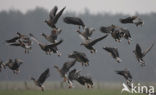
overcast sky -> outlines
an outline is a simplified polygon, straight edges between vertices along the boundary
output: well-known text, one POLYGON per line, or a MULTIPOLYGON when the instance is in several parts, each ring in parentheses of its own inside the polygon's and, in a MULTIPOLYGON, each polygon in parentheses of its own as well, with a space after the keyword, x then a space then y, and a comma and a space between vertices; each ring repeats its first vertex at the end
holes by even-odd
POLYGON ((57 5, 62 8, 64 6, 66 6, 68 11, 70 11, 68 10, 74 11, 78 13, 83 13, 85 8, 87 8, 91 11, 90 12, 95 14, 101 12, 107 12, 118 13, 133 14, 137 12, 141 13, 145 13, 156 12, 156 0, 0 0, 0 11, 5 10, 16 9, 20 10, 25 13, 26 12, 31 9, 33 9, 37 7, 37 6, 40 7, 47 8, 45 9, 49 10, 55 5, 57 5))

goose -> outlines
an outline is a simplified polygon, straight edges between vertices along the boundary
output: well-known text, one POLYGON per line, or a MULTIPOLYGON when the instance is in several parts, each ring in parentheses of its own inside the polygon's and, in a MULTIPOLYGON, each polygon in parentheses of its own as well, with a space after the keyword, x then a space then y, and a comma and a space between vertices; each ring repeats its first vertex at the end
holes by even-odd
POLYGON ((51 43, 56 43, 57 37, 61 32, 63 30, 54 28, 51 32, 51 34, 49 35, 44 34, 46 33, 42 33, 42 35, 45 39, 51 43))
POLYGON ((61 57, 61 54, 58 50, 57 46, 63 42, 63 40, 62 39, 56 43, 48 45, 46 45, 40 42, 35 38, 33 34, 30 34, 32 40, 34 40, 40 47, 47 55, 51 55, 51 51, 53 53, 57 53, 59 57, 60 55, 61 57))
POLYGON ((123 24, 129 24, 127 23, 135 24, 138 28, 139 24, 141 27, 144 23, 142 19, 137 16, 130 16, 132 17, 123 18, 125 19, 120 19, 120 22, 123 24))
POLYGON ((82 76, 80 75, 80 71, 79 71, 75 69, 74 69, 70 71, 68 75, 68 79, 69 81, 68 80, 69 86, 69 88, 72 88, 73 87, 72 82, 74 80, 81 84, 82 85, 87 85, 87 89, 88 88, 92 87, 91 88, 93 87, 93 83, 92 79, 86 76, 82 76))
POLYGON ((50 71, 48 67, 39 77, 37 80, 35 78, 31 77, 31 81, 32 79, 36 86, 37 86, 41 88, 41 91, 44 91, 44 87, 43 84, 50 75, 50 71))
POLYGON ((127 29, 121 28, 121 32, 122 31, 120 34, 121 36, 128 40, 128 44, 130 44, 131 39, 132 41, 130 31, 127 29))
POLYGON ((66 7, 65 7, 62 9, 57 13, 58 7, 57 6, 53 6, 55 7, 50 11, 49 16, 49 20, 45 20, 45 22, 49 27, 53 28, 57 28, 55 24, 56 24, 58 20, 64 11, 66 7))
POLYGON ((95 30, 96 29, 92 28, 85 27, 84 31, 82 32, 79 31, 81 30, 77 30, 77 31, 80 35, 81 38, 85 40, 91 40, 90 36, 92 35, 95 30))
POLYGON ((61 77, 65 78, 64 79, 64 82, 68 81, 67 80, 67 73, 70 69, 70 68, 74 66, 76 62, 76 60, 72 60, 74 61, 66 62, 64 63, 62 67, 63 68, 60 68, 56 65, 54 65, 54 68, 60 73, 61 77))
POLYGON ((32 41, 26 42, 24 42, 20 40, 16 41, 18 42, 12 43, 11 42, 10 46, 19 46, 25 49, 25 54, 28 53, 29 53, 29 52, 32 48, 32 41))
POLYGON ((86 55, 85 53, 77 51, 72 51, 74 52, 68 55, 69 58, 73 58, 77 60, 77 61, 82 63, 82 67, 83 65, 88 66, 89 64, 89 60, 86 55))
POLYGON ((117 60, 116 61, 119 63, 122 62, 122 61, 119 56, 118 49, 117 48, 109 47, 103 47, 103 49, 110 53, 113 58, 117 60))
POLYGON ((83 43, 79 44, 84 46, 89 50, 90 50, 91 53, 95 53, 96 51, 93 46, 98 42, 102 40, 108 36, 109 35, 104 35, 106 36, 103 36, 94 40, 90 41, 92 40, 85 40, 85 42, 81 42, 83 43))
POLYGON ((142 51, 142 50, 139 44, 137 42, 135 50, 132 52, 135 53, 136 57, 138 61, 141 65, 141 66, 145 66, 145 61, 144 63, 143 57, 151 50, 154 45, 155 44, 153 44, 143 52, 142 51))
POLYGON ((20 39, 27 40, 29 39, 27 35, 24 35, 18 32, 15 33, 19 36, 16 36, 8 40, 6 40, 6 43, 14 43, 20 39))
POLYGON ((73 88, 73 80, 77 80, 80 75, 80 71, 79 71, 75 69, 74 69, 70 71, 68 75, 68 78, 69 88, 73 88))
POLYGON ((16 58, 13 62, 13 59, 9 59, 5 64, 5 66, 6 66, 13 71, 14 74, 18 74, 20 72, 19 68, 21 65, 22 63, 23 65, 23 61, 20 59, 16 58))
POLYGON ((116 73, 122 76, 126 79, 127 83, 127 84, 129 87, 130 88, 131 88, 132 76, 130 72, 126 67, 124 70, 122 70, 116 71, 116 73))
POLYGON ((68 16, 64 18, 64 22, 67 24, 79 25, 77 26, 79 26, 79 30, 81 26, 84 30, 85 25, 82 19, 78 17, 70 17, 68 16))
POLYGON ((84 76, 80 76, 75 80, 78 82, 82 85, 87 85, 87 88, 93 88, 93 82, 91 78, 84 76))

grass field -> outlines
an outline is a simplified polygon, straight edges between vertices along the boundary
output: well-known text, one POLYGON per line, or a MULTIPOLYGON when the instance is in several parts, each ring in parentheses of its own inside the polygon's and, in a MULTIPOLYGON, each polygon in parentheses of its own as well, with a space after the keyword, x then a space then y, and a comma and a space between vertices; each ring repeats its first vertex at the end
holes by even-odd
POLYGON ((88 89, 90 90, 82 89, 60 89, 58 90, 47 90, 43 92, 38 90, 0 90, 0 95, 144 95, 142 94, 133 94, 125 93, 127 92, 120 94, 122 93, 118 90, 104 90, 100 89, 102 90, 94 89, 88 89))

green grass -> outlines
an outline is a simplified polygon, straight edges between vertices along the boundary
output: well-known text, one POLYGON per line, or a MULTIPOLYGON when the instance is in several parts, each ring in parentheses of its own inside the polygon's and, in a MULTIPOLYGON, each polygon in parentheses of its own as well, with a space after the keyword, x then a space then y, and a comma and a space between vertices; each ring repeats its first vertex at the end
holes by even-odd
MULTIPOLYGON (((121 95, 121 91, 120 93, 120 90, 105 90, 99 89, 101 90, 97 89, 58 89, 60 90, 56 89, 58 90, 54 89, 56 90, 47 90, 43 92, 38 90, 0 90, 0 95, 121 95)), ((134 94, 124 93, 122 95, 142 95, 144 94, 134 94)))

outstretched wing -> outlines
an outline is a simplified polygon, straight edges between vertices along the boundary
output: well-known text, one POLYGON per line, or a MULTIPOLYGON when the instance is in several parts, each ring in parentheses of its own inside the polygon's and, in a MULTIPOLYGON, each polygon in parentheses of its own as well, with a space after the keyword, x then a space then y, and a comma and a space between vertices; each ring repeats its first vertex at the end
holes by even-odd
POLYGON ((52 44, 46 46, 50 48, 53 47, 54 47, 62 43, 63 42, 62 38, 59 42, 52 44))
POLYGON ((91 42, 90 43, 91 46, 95 45, 96 43, 102 40, 108 36, 109 35, 106 35, 104 36, 94 40, 91 42))
POLYGON ((49 77, 50 73, 50 71, 48 67, 40 76, 37 81, 38 83, 43 84, 48 77, 49 77))
POLYGON ((138 55, 142 55, 142 50, 139 44, 136 44, 136 52, 140 54, 138 55))
POLYGON ((57 13, 53 19, 53 24, 56 24, 58 20, 62 14, 66 7, 65 6, 62 10, 61 9, 59 13, 58 11, 58 15, 57 13))
POLYGON ((51 20, 54 18, 58 9, 57 5, 56 7, 55 5, 54 8, 50 11, 49 16, 51 20))
POLYGON ((152 45, 143 52, 143 56, 144 56, 151 50, 154 45, 153 43, 152 45))
POLYGON ((65 17, 64 20, 65 23, 70 24, 76 25, 80 25, 84 27, 85 25, 83 21, 82 22, 81 18, 75 17, 65 17))
POLYGON ((13 43, 17 41, 15 40, 17 40, 21 37, 15 37, 9 40, 6 40, 7 43, 13 43))

